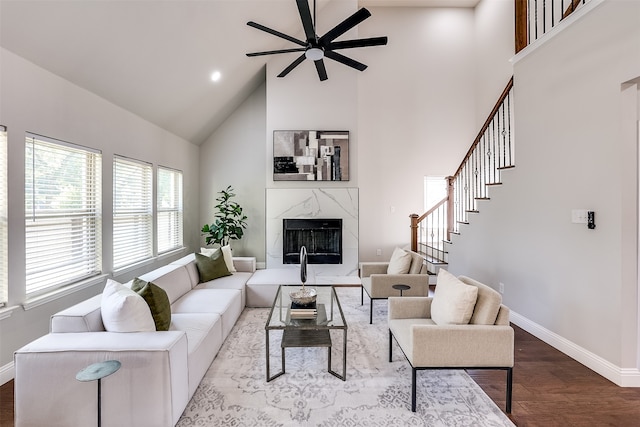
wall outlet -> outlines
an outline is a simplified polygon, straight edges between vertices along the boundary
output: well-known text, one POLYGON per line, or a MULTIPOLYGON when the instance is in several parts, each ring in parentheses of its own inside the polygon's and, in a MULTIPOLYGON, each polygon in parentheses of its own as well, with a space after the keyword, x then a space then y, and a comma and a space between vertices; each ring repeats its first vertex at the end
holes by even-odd
POLYGON ((504 285, 503 283, 499 283, 499 291, 502 295, 504 292, 504 285))
POLYGON ((382 254, 382 250, 381 249, 377 249, 376 251, 376 255, 379 256, 383 255, 382 254))

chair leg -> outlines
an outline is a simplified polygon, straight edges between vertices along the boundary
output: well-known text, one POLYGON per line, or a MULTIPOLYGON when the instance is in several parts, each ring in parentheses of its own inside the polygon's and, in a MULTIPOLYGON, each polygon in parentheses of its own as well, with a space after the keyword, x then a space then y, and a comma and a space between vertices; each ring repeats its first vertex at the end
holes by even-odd
POLYGON ((411 399, 412 399, 411 404, 412 412, 416 412, 416 369, 412 367, 412 389, 411 394, 412 392, 411 399))
POLYGON ((508 368, 507 373, 507 380, 506 401, 506 413, 510 414, 511 413, 512 401, 512 390, 513 368, 508 368))
POLYGON ((392 362, 392 334, 390 329, 389 332, 389 362, 392 362))
POLYGON ((362 285, 361 286, 361 306, 363 305, 363 301, 364 289, 362 285))
POLYGON ((370 324, 372 324, 373 307, 373 300, 374 299, 370 298, 370 324))

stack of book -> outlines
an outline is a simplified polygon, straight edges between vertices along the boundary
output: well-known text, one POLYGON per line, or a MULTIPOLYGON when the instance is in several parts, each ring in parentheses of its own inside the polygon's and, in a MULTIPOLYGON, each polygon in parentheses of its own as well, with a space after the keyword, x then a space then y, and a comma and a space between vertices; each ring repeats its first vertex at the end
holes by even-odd
POLYGON ((301 306, 293 302, 291 304, 290 315, 291 319, 315 319, 317 316, 317 308, 315 302, 309 305, 301 306))

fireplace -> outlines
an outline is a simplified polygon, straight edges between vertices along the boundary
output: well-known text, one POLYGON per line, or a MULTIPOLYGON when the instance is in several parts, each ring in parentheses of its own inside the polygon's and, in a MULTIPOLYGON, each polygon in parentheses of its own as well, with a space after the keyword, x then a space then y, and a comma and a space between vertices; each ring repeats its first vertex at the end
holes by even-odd
POLYGON ((283 264, 300 264, 300 248, 305 245, 307 251, 309 264, 342 264, 342 219, 284 219, 283 220, 283 264))

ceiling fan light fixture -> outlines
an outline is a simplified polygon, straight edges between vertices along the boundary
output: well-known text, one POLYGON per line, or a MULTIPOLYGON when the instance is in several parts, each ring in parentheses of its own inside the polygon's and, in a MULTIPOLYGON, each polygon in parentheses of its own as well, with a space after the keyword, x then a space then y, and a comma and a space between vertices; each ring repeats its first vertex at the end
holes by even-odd
POLYGON ((324 55, 324 51, 320 48, 315 47, 311 48, 310 48, 305 51, 305 57, 308 59, 315 61, 323 59, 324 55))

